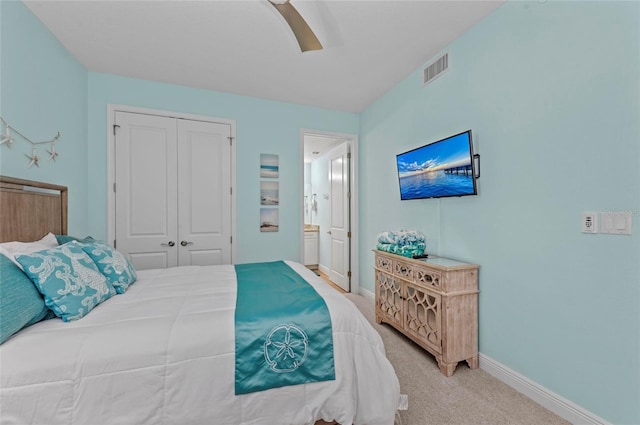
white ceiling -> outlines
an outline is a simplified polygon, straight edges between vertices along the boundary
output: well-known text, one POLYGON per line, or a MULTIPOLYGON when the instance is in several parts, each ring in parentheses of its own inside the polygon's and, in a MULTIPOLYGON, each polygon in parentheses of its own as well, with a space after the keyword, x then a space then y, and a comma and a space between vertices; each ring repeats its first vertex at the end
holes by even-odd
POLYGON ((304 162, 308 163, 320 158, 330 151, 332 149, 342 143, 346 142, 346 140, 327 136, 309 134, 305 134, 304 139, 304 162))
POLYGON ((292 1, 325 46, 324 50, 302 53, 285 21, 266 0, 204 1, 175 0, 171 1, 147 0, 125 1, 112 0, 36 1, 26 0, 25 4, 81 63, 90 71, 128 76, 193 87, 357 113, 364 109, 501 4, 503 0, 379 1, 362 0, 292 1))

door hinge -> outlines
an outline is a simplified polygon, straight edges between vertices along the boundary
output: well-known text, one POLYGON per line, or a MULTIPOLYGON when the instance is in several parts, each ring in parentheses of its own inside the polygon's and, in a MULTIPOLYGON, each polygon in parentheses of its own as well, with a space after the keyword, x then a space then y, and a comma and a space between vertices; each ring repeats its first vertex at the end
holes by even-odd
POLYGON ((116 124, 114 124, 113 127, 113 134, 115 137, 116 133, 116 128, 119 128, 120 126, 116 124))
POLYGON ((230 236, 230 244, 232 244, 233 243, 232 236, 230 236))
POLYGON ((351 159, 351 154, 349 151, 347 154, 347 159, 351 159))
POLYGON ((350 270, 349 272, 348 270, 347 275, 350 279, 352 275, 350 270))
POLYGON ((116 184, 114 181, 113 186, 113 191, 115 194, 116 190, 116 184))
POLYGON ((114 249, 116 249, 116 241, 114 238, 113 245, 114 249))
POLYGON ((347 193, 347 198, 350 199, 351 199, 351 193, 349 190, 347 193))
POLYGON ((230 144, 230 146, 232 146, 234 137, 230 136, 228 137, 230 144))
POLYGON ((230 195, 233 195, 233 191, 231 186, 230 189, 230 195))
POLYGON ((351 231, 348 231, 347 233, 347 237, 350 238, 351 238, 351 231))

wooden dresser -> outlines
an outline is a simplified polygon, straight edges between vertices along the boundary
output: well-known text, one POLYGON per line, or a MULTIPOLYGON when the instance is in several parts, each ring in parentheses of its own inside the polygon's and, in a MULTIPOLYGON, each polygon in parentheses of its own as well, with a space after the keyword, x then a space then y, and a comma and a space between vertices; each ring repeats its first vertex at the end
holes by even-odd
POLYGON ((435 256, 424 259, 412 259, 381 251, 375 250, 375 310, 377 323, 388 323, 435 356, 441 373, 451 377, 459 361, 466 361, 471 369, 478 368, 478 265, 466 263, 435 256))

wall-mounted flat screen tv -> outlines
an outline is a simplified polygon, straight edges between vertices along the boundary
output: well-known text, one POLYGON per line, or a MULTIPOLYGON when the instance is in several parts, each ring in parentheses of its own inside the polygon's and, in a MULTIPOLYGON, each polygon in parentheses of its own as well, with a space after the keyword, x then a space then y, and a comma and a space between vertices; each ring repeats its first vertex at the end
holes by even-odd
POLYGON ((457 197, 477 194, 475 165, 471 130, 464 132, 397 155, 397 166, 401 199, 404 200, 447 197, 457 197))

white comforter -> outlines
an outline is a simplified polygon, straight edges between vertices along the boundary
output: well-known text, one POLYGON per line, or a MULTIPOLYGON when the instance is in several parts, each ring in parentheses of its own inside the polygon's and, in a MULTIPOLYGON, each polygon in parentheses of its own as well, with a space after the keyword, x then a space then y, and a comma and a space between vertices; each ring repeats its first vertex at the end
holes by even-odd
POLYGON ((122 424, 203 425, 241 424, 290 425, 313 424, 316 420, 337 421, 342 424, 393 424, 399 393, 399 383, 391 365, 386 358, 382 340, 352 303, 300 264, 287 263, 309 281, 324 298, 329 309, 333 328, 336 380, 275 389, 239 396, 234 396, 234 313, 236 293, 234 266, 190 267, 139 271, 139 279, 125 294, 115 296, 97 307, 83 319, 69 323, 54 319, 37 324, 20 332, 0 346, 0 421, 2 425, 53 424, 78 425, 122 424))

